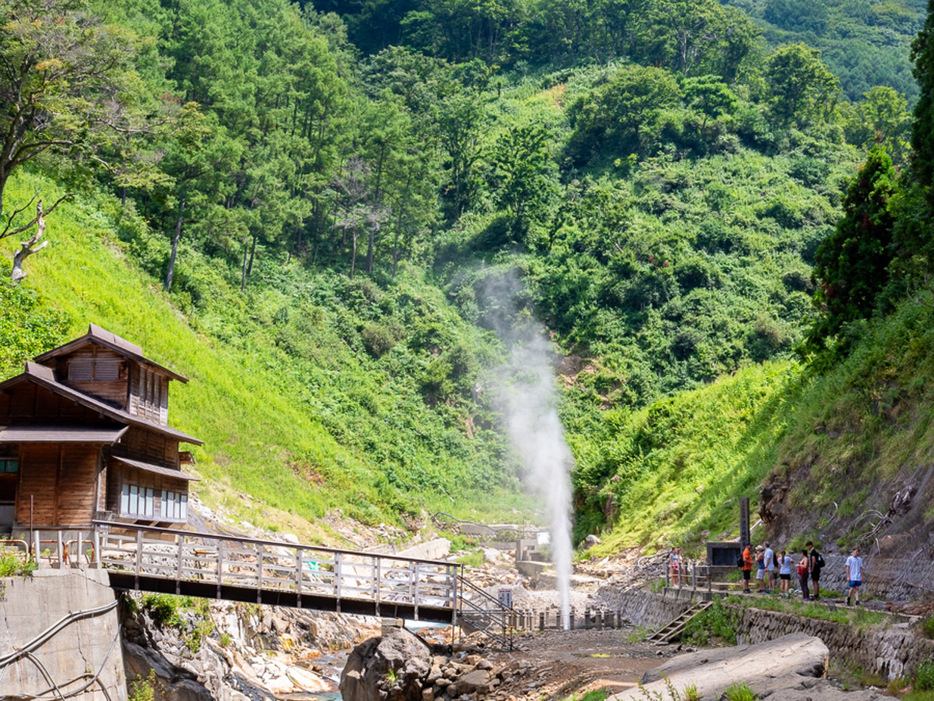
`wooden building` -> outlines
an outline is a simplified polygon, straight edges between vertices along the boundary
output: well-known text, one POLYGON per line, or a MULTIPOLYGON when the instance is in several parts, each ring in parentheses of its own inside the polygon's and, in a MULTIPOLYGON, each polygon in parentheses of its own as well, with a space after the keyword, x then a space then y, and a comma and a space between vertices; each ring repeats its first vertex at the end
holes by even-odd
POLYGON ((200 445, 201 441, 168 426, 168 392, 170 380, 187 381, 184 377, 143 356, 141 348, 92 324, 86 335, 34 358, 21 374, 0 383, 0 531, 16 528, 87 528, 94 519, 179 527, 187 520, 188 487, 192 478, 180 469, 189 454, 179 452, 180 443, 200 445))

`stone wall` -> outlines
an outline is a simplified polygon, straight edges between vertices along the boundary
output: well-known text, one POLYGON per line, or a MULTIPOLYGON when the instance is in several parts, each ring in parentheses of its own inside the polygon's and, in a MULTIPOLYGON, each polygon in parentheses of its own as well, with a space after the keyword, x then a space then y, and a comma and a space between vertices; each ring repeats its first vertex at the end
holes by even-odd
POLYGON ((934 642, 921 637, 906 623, 894 624, 887 628, 859 628, 823 620, 804 618, 782 613, 747 608, 741 610, 741 617, 737 630, 739 643, 758 643, 774 639, 793 632, 803 632, 821 638, 830 650, 832 657, 855 664, 865 671, 880 675, 889 681, 912 671, 923 661, 934 659, 934 642))
MULTIPOLYGON (((788 614, 756 609, 735 607, 741 616, 737 627, 738 642, 752 644, 772 640, 791 633, 801 632, 821 638, 830 650, 832 657, 858 666, 865 671, 890 680, 911 673, 921 662, 934 659, 934 641, 923 638, 908 623, 895 623, 887 627, 860 628, 817 619, 803 618, 788 614)), ((633 625, 655 628, 665 625, 691 605, 691 601, 671 594, 667 596, 642 590, 624 592, 613 586, 606 586, 597 594, 609 609, 622 611, 623 618, 633 625)))
MULTIPOLYGON (((127 695, 119 633, 120 628, 117 608, 104 613, 91 615, 64 625, 31 652, 32 659, 24 655, 5 668, 0 676, 0 698, 31 695, 52 696, 46 674, 66 693, 76 691, 100 671, 100 685, 95 681, 80 698, 89 701, 126 701, 127 695)), ((40 569, 29 577, 13 577, 0 579, 0 654, 5 655, 26 645, 54 627, 70 614, 98 609, 114 603, 116 594, 110 587, 107 573, 98 569, 78 570, 40 569)))
MULTIPOLYGON (((895 601, 903 601, 916 598, 920 595, 934 592, 934 562, 927 556, 910 556, 890 558, 877 555, 863 557, 865 564, 863 576, 863 588, 866 593, 874 597, 895 601)), ((846 584, 845 573, 846 555, 825 555, 826 565, 821 575, 821 586, 845 593, 846 584)))

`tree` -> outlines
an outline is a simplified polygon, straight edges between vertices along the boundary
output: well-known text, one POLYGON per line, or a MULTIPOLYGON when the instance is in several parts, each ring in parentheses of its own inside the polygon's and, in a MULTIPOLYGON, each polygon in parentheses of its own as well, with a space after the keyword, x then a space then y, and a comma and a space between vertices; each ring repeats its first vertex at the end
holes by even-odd
POLYGON ((556 170, 549 151, 551 136, 547 128, 539 123, 512 126, 499 136, 492 150, 491 159, 494 170, 492 178, 495 197, 501 206, 505 206, 509 211, 518 234, 524 234, 532 218, 546 206, 550 198, 556 191, 556 170))
POLYGON ((907 157, 909 149, 908 141, 911 123, 911 119, 904 96, 888 86, 875 86, 863 95, 864 99, 852 107, 846 117, 845 128, 848 142, 861 146, 868 149, 876 142, 885 144, 887 151, 895 163, 903 163, 907 157))
POLYGON ((929 0, 927 20, 911 46, 911 58, 914 64, 913 73, 920 87, 920 96, 914 112, 914 119, 911 141, 915 154, 912 166, 912 176, 924 191, 929 214, 934 214, 934 139, 931 138, 934 133, 934 0, 929 0))
POLYGON ((789 126, 795 123, 802 124, 823 119, 828 115, 839 93, 838 80, 821 61, 821 52, 800 43, 782 45, 767 59, 764 72, 773 114, 780 125, 789 126))
MULTIPOLYGON (((101 146, 120 133, 131 100, 125 94, 133 82, 134 35, 127 30, 103 25, 99 19, 88 13, 84 0, 0 0, 0 218, 4 211, 4 190, 10 176, 20 166, 49 152, 67 153, 74 158, 101 159, 101 146)), ((14 216, 6 216, 2 238, 21 232, 25 227, 12 227, 14 216)), ((26 227, 39 223, 38 216, 26 227)), ((43 212, 48 216, 54 205, 43 212)))
POLYGON ((871 151, 866 162, 849 185, 843 200, 844 214, 833 232, 821 244, 817 251, 813 277, 818 286, 814 299, 819 315, 809 330, 805 345, 808 350, 819 351, 848 323, 869 317, 874 310, 878 294, 887 284, 889 277, 889 265, 894 256, 893 233, 894 218, 888 205, 896 189, 896 172, 884 147, 878 144, 871 151))

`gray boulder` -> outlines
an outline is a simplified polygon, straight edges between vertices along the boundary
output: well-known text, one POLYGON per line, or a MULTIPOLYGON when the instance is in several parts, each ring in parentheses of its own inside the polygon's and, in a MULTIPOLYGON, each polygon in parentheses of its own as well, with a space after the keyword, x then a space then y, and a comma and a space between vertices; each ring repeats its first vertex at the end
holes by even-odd
MULTIPOLYGON (((702 699, 720 699, 727 688, 735 684, 745 683, 762 699, 768 698, 785 701, 872 701, 883 697, 874 691, 847 693, 835 688, 824 678, 830 651, 819 638, 802 633, 796 633, 763 643, 701 651, 676 657, 645 675, 642 681, 646 692, 668 698, 667 685, 671 684, 679 693, 693 684, 702 699)), ((645 695, 639 688, 610 697, 615 700, 644 699, 645 695)))
POLYGON ((344 701, 422 701, 424 682, 431 669, 430 649, 424 641, 403 628, 392 628, 384 631, 383 637, 369 639, 355 648, 349 657, 341 676, 339 688, 344 701))

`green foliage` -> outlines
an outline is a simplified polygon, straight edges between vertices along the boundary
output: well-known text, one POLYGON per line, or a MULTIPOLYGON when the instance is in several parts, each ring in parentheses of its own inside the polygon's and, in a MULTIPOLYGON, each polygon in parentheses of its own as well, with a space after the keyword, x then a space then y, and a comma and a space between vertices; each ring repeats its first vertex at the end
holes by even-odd
POLYGON ((156 687, 157 683, 155 675, 155 670, 151 669, 146 677, 142 677, 141 675, 137 675, 135 679, 129 682, 129 688, 128 701, 155 701, 156 695, 156 687))
POLYGON ((929 639, 934 639, 934 614, 928 616, 922 621, 921 625, 922 631, 925 637, 929 639))
POLYGON ((754 692, 745 682, 738 682, 728 687, 724 692, 724 698, 728 701, 758 701, 759 697, 754 692))
POLYGON ((693 618, 686 624, 681 639, 688 644, 700 646, 707 646, 715 642, 723 644, 736 645, 736 629, 739 622, 739 617, 736 610, 723 605, 722 600, 717 598, 710 607, 693 618))
POLYGON ((37 569, 37 565, 35 561, 22 554, 9 552, 0 555, 0 577, 24 576, 28 576, 37 569))
POLYGON ((914 684, 915 688, 921 691, 929 691, 934 690, 934 661, 926 661, 921 663, 915 671, 914 680, 914 684))
POLYGON ((799 43, 779 47, 765 62, 764 75, 774 116, 781 125, 804 124, 827 119, 837 96, 838 80, 822 62, 820 51, 799 43))
POLYGON ((833 233, 823 240, 817 251, 813 278, 820 283, 814 299, 820 314, 808 334, 806 348, 819 351, 847 324, 870 316, 876 306, 876 298, 887 282, 889 264, 892 260, 893 218, 889 208, 889 202, 896 188, 895 173, 891 160, 883 147, 874 146, 868 158, 848 187, 843 201, 844 213, 833 233))
POLYGON ((182 597, 165 594, 147 594, 142 598, 141 605, 152 617, 155 623, 161 626, 180 627, 183 623, 179 615, 181 610, 190 606, 192 602, 191 597, 182 597))

